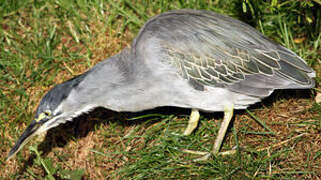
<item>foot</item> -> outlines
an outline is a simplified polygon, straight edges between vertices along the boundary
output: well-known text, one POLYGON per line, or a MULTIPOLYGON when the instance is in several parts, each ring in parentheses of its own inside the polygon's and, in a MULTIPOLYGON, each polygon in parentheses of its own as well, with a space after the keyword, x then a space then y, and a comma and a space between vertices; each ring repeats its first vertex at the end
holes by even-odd
MULTIPOLYGON (((183 149, 184 154, 185 153, 189 153, 192 154, 201 155, 201 157, 193 160, 194 162, 201 161, 205 161, 209 159, 210 157, 214 155, 213 153, 209 152, 196 151, 185 149, 183 149)), ((232 155, 236 153, 237 152, 236 147, 231 150, 217 153, 216 155, 224 156, 228 155, 232 155)))
MULTIPOLYGON (((201 155, 203 155, 202 157, 194 160, 195 161, 201 161, 208 160, 211 156, 212 155, 228 155, 233 154, 237 151, 235 150, 233 150, 219 153, 219 152, 228 127, 233 115, 234 106, 232 105, 226 105, 224 109, 224 118, 220 128, 214 144, 213 148, 211 152, 204 152, 188 150, 183 150, 183 152, 201 155)), ((184 135, 188 135, 196 128, 198 121, 197 119, 196 124, 196 125, 194 128, 195 123, 195 119, 191 118, 193 117, 193 108, 190 120, 187 128, 184 133, 184 135)), ((198 117, 199 119, 199 115, 198 113, 198 117)))

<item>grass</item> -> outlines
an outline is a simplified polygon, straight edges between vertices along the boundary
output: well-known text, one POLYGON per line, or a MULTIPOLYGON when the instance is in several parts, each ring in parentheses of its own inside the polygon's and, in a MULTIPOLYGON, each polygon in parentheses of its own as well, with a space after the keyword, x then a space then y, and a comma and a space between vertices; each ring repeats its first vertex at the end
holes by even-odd
POLYGON ((321 105, 315 103, 313 98, 317 91, 312 90, 296 91, 277 91, 269 98, 245 111, 236 111, 235 119, 223 144, 223 151, 238 145, 237 153, 233 156, 217 157, 205 162, 192 162, 198 156, 182 153, 182 149, 205 151, 210 150, 222 117, 222 113, 207 114, 202 112, 200 127, 189 137, 180 136, 187 124, 189 110, 174 108, 164 108, 138 113, 117 113, 102 109, 98 109, 91 113, 77 118, 72 122, 50 130, 44 140, 30 143, 12 160, 8 162, 4 160, 10 148, 31 121, 40 99, 51 87, 87 70, 100 61, 119 52, 123 48, 129 45, 144 23, 152 16, 171 9, 191 8, 211 10, 240 19, 255 27, 270 38, 293 50, 306 60, 317 72, 317 88, 320 88, 321 25, 319 20, 321 16, 320 0, 308 1, 246 1, 228 0, 204 1, 200 0, 182 1, 159 0, 153 1, 141 0, 134 3, 128 0, 116 1, 103 1, 99 0, 87 1, 58 0, 38 1, 0 1, 0 8, 0 119, 0 177, 7 179, 80 179, 102 179, 106 177, 114 179, 229 179, 284 179, 288 178, 313 179, 321 178, 321 151, 320 147, 321 113, 321 105))

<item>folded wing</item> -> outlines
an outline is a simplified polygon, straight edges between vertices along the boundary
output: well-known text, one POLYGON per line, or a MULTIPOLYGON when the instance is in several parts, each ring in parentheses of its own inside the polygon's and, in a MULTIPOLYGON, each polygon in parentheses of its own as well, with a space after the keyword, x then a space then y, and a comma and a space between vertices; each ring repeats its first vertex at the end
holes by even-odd
POLYGON ((268 95, 275 89, 298 88, 309 88, 315 86, 312 77, 314 73, 312 69, 306 65, 305 61, 291 51, 275 43, 267 38, 250 26, 240 21, 211 12, 191 10, 181 10, 179 11, 172 11, 156 17, 149 21, 141 31, 134 44, 141 43, 140 38, 146 34, 152 35, 158 39, 162 49, 168 54, 169 61, 177 67, 179 74, 183 77, 200 86, 224 87, 236 92, 243 93, 249 95, 262 97, 268 95))

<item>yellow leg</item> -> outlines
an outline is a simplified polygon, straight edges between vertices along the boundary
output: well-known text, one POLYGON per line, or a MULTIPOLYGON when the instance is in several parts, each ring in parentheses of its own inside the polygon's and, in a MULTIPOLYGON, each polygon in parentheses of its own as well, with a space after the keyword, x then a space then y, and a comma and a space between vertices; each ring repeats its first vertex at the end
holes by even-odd
POLYGON ((192 110, 188 124, 188 125, 184 132, 184 135, 190 135, 197 126, 199 121, 200 115, 198 110, 196 109, 192 109, 192 110))
MULTIPOLYGON (((183 152, 195 154, 203 155, 203 156, 199 158, 194 160, 195 161, 201 161, 208 160, 211 155, 214 154, 219 154, 226 155, 233 154, 237 151, 236 150, 232 150, 227 152, 219 153, 219 151, 221 147, 223 141, 228 127, 231 120, 233 116, 234 105, 226 105, 224 108, 224 116, 223 121, 220 128, 214 144, 213 148, 211 152, 203 152, 188 150, 183 150, 183 152)), ((190 126, 190 123, 189 124, 190 126)))
POLYGON ((233 116, 234 105, 226 105, 224 108, 224 118, 220 128, 214 144, 212 151, 213 154, 218 154, 220 149, 224 138, 228 127, 233 116))

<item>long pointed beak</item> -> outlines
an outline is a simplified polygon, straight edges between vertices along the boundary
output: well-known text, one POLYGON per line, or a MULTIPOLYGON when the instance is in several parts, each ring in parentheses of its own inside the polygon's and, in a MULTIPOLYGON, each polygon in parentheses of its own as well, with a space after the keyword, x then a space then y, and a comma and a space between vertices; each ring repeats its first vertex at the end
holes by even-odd
POLYGON ((6 161, 7 161, 13 157, 25 144, 29 142, 31 138, 37 134, 37 130, 40 128, 41 124, 37 123, 36 121, 32 121, 32 122, 23 133, 20 137, 16 143, 10 151, 6 159, 6 161))

